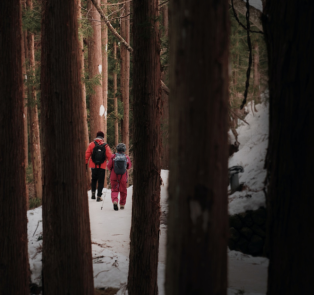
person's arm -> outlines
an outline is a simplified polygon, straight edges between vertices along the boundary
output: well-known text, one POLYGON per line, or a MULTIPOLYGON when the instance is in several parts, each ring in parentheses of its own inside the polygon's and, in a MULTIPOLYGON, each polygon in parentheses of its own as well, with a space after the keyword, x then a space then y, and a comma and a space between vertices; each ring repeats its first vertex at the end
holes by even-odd
POLYGON ((107 166, 108 170, 110 170, 111 171, 113 167, 113 158, 112 155, 107 166))
POLYGON ((92 151, 93 150, 92 145, 94 145, 93 141, 92 143, 90 143, 86 151, 85 156, 85 164, 88 164, 89 158, 91 157, 92 151))
POLYGON ((128 155, 127 158, 127 169, 131 169, 132 168, 132 164, 130 159, 128 155))
POLYGON ((106 158, 110 160, 112 156, 112 153, 110 148, 108 144, 106 146, 106 158))

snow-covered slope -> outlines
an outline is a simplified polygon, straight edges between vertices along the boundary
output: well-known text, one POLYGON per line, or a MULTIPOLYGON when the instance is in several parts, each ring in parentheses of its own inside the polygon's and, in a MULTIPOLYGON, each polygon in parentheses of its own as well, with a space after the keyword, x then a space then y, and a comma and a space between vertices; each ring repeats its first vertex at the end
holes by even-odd
MULTIPOLYGON (((239 135, 238 140, 240 143, 239 151, 234 154, 229 160, 229 167, 237 165, 243 166, 244 172, 239 174, 239 182, 244 183, 247 188, 241 192, 237 192, 229 196, 229 213, 232 215, 248 210, 254 210, 261 206, 265 206, 265 196, 263 191, 266 172, 264 165, 268 141, 268 104, 266 103, 256 105, 257 112, 252 113, 250 106, 248 106, 249 113, 245 119, 249 125, 241 121, 237 131, 239 135), (247 194, 252 197, 247 198, 247 194)), ((233 136, 230 131, 230 137, 232 138, 232 142, 234 141, 233 136)))

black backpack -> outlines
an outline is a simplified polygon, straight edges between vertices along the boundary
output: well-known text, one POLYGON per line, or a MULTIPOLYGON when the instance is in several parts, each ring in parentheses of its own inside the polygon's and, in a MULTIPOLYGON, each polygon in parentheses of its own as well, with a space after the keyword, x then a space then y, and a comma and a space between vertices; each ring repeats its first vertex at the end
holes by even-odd
POLYGON ((125 154, 116 153, 115 156, 114 160, 113 158, 114 166, 114 171, 116 175, 122 175, 126 172, 127 164, 127 158, 125 154))
POLYGON ((95 164, 96 166, 98 165, 100 169, 101 164, 106 160, 106 143, 99 145, 97 141, 94 141, 95 145, 94 149, 93 150, 92 156, 92 160, 95 164))

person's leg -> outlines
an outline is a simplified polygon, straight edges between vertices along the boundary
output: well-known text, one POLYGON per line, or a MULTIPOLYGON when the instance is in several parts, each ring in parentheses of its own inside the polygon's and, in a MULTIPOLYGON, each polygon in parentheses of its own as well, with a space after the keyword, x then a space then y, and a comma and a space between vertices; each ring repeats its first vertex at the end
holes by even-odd
POLYGON ((104 185, 105 171, 105 169, 97 168, 98 172, 98 189, 97 196, 100 197, 101 197, 104 185))
POLYGON ((122 180, 119 187, 120 195, 120 209, 124 209, 125 203, 126 205, 127 191, 127 184, 126 179, 122 179, 122 180))
POLYGON ((97 173, 96 169, 93 168, 91 169, 92 173, 92 181, 91 185, 92 191, 92 199, 95 199, 95 194, 97 181, 98 177, 97 178, 97 173))
POLYGON ((119 185, 117 181, 111 180, 111 195, 112 203, 118 203, 118 199, 119 191, 118 187, 119 185))

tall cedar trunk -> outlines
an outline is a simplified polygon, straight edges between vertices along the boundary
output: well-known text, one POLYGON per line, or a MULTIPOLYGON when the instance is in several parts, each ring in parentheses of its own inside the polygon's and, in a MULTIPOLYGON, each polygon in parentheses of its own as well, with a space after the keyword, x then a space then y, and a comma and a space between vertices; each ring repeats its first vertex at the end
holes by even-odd
POLYGON ((117 146, 119 141, 119 135, 118 116, 118 108, 117 89, 117 49, 117 45, 115 41, 114 42, 114 58, 115 64, 113 76, 114 88, 114 107, 115 121, 114 125, 115 135, 115 146, 117 146))
MULTIPOLYGON (((126 153, 129 154, 129 91, 130 69, 130 53, 125 46, 121 45, 120 49, 121 59, 121 73, 120 84, 121 94, 123 105, 124 111, 122 128, 122 140, 126 146, 126 153)), ((127 43, 130 43, 130 2, 126 2, 124 10, 123 17, 121 20, 121 35, 127 43)))
POLYGON ((312 188, 314 159, 313 151, 314 133, 314 117, 312 113, 314 106, 314 74, 313 70, 314 30, 314 1, 287 1, 281 0, 279 1, 267 1, 264 13, 263 23, 268 51, 269 70, 270 115, 269 144, 266 161, 269 183, 267 193, 269 251, 268 290, 267 294, 271 295, 276 294, 309 294, 313 292, 314 262, 313 250, 314 246, 313 215, 314 201, 312 188))
POLYGON ((0 236, 2 240, 0 243, 0 294, 29 294, 29 290, 28 285, 29 281, 27 239, 27 231, 26 200, 27 196, 25 170, 24 132, 23 109, 22 53, 21 42, 22 41, 20 0, 12 0, 10 1, 0 1, 0 97, 0 134, 1 138, 0 145, 1 154, 0 163, 0 236))
POLYGON ((157 278, 158 255, 159 245, 160 205, 160 187, 161 183, 160 172, 160 150, 161 142, 160 129, 161 97, 160 48, 158 14, 158 0, 147 1, 133 0, 133 24, 134 64, 133 87, 134 98, 133 107, 134 129, 133 139, 134 155, 132 221, 130 236, 130 259, 128 281, 129 295, 141 294, 158 295, 157 278))
POLYGON ((168 6, 167 4, 162 7, 163 24, 164 32, 165 36, 168 37, 168 29, 169 25, 168 10, 168 6))
POLYGON ((90 228, 88 202, 85 183, 84 154, 85 144, 83 136, 84 132, 82 93, 82 77, 80 57, 78 32, 77 9, 78 1, 48 0, 43 2, 41 80, 41 97, 43 137, 43 169, 44 173, 43 194, 43 260, 44 294, 77 294, 88 295, 93 294, 93 277, 90 228))
POLYGON ((259 47, 257 41, 254 45, 254 64, 253 62, 254 68, 254 79, 253 84, 255 91, 255 93, 257 97, 258 100, 260 96, 260 80, 259 63, 259 47))
MULTIPOLYGON (((30 85, 28 91, 28 108, 30 128, 31 155, 33 170, 33 174, 35 193, 35 197, 42 199, 42 172, 41 157, 40 136, 39 129, 38 112, 36 94, 34 85, 30 85)), ((34 34, 28 31, 27 36, 27 49, 29 66, 28 71, 29 80, 34 81, 35 77, 35 67, 34 44, 34 34)), ((27 0, 26 3, 28 9, 32 10, 33 8, 32 0, 27 0)))
MULTIPOLYGON (((83 112, 84 132, 84 150, 85 152, 89 144, 88 122, 87 116, 86 95, 86 90, 85 83, 82 82, 82 97, 81 95, 82 100, 83 112)), ((84 53, 83 36, 79 36, 79 45, 80 59, 82 78, 83 80, 85 68, 84 59, 84 53)), ((91 169, 88 167, 86 170, 86 187, 87 189, 91 189, 91 169)), ((78 0, 79 2, 77 14, 77 17, 80 21, 82 16, 81 14, 82 0, 78 0)), ((79 29, 81 29, 81 23, 79 23, 79 29)))
MULTIPOLYGON (((24 31, 21 36, 21 47, 22 67, 23 87, 23 111, 24 131, 24 136, 25 150, 24 148, 25 156, 25 167, 29 166, 28 165, 28 122, 27 101, 26 96, 27 98, 27 87, 26 85, 27 81, 26 68, 26 61, 25 56, 26 58, 26 52, 24 40, 27 33, 28 32, 24 31)), ((21 6, 22 8, 22 4, 21 2, 21 6)), ((27 202, 28 204, 28 199, 27 202)))
MULTIPOLYGON (((104 139, 106 143, 107 141, 107 119, 108 97, 108 28, 104 22, 102 22, 101 25, 102 47, 102 85, 103 99, 103 103, 105 111, 104 118, 104 139)), ((107 13, 107 0, 101 0, 101 2, 103 6, 103 10, 106 15, 107 13)), ((107 187, 107 169, 105 172, 105 181, 104 186, 107 187)))
MULTIPOLYGON (((102 61, 101 38, 101 34, 100 15, 92 3, 88 1, 89 16, 92 20, 91 21, 91 25, 93 29, 93 35, 89 39, 88 55, 89 71, 90 80, 91 79, 98 75, 102 74, 102 61)), ((91 138, 93 139, 98 131, 104 131, 104 121, 102 116, 100 116, 100 108, 103 104, 103 100, 102 85, 96 85, 93 87, 94 93, 90 95, 90 128, 91 138)), ((96 0, 99 6, 100 4, 100 0, 96 0)), ((101 83, 101 77, 100 80, 101 83)))
POLYGON ((167 240, 166 283, 166 295, 175 295, 196 294, 200 295, 219 294, 226 294, 227 282, 227 239, 228 235, 227 194, 228 177, 227 170, 228 159, 227 138, 228 123, 227 114, 229 73, 228 75, 229 39, 229 12, 228 0, 217 1, 209 0, 200 2, 187 0, 173 0, 170 7, 171 13, 170 28, 171 32, 170 57, 171 66, 170 73, 171 96, 170 101, 170 129, 171 151, 169 185, 169 212, 167 240), (195 144, 199 147, 195 151, 195 144))

